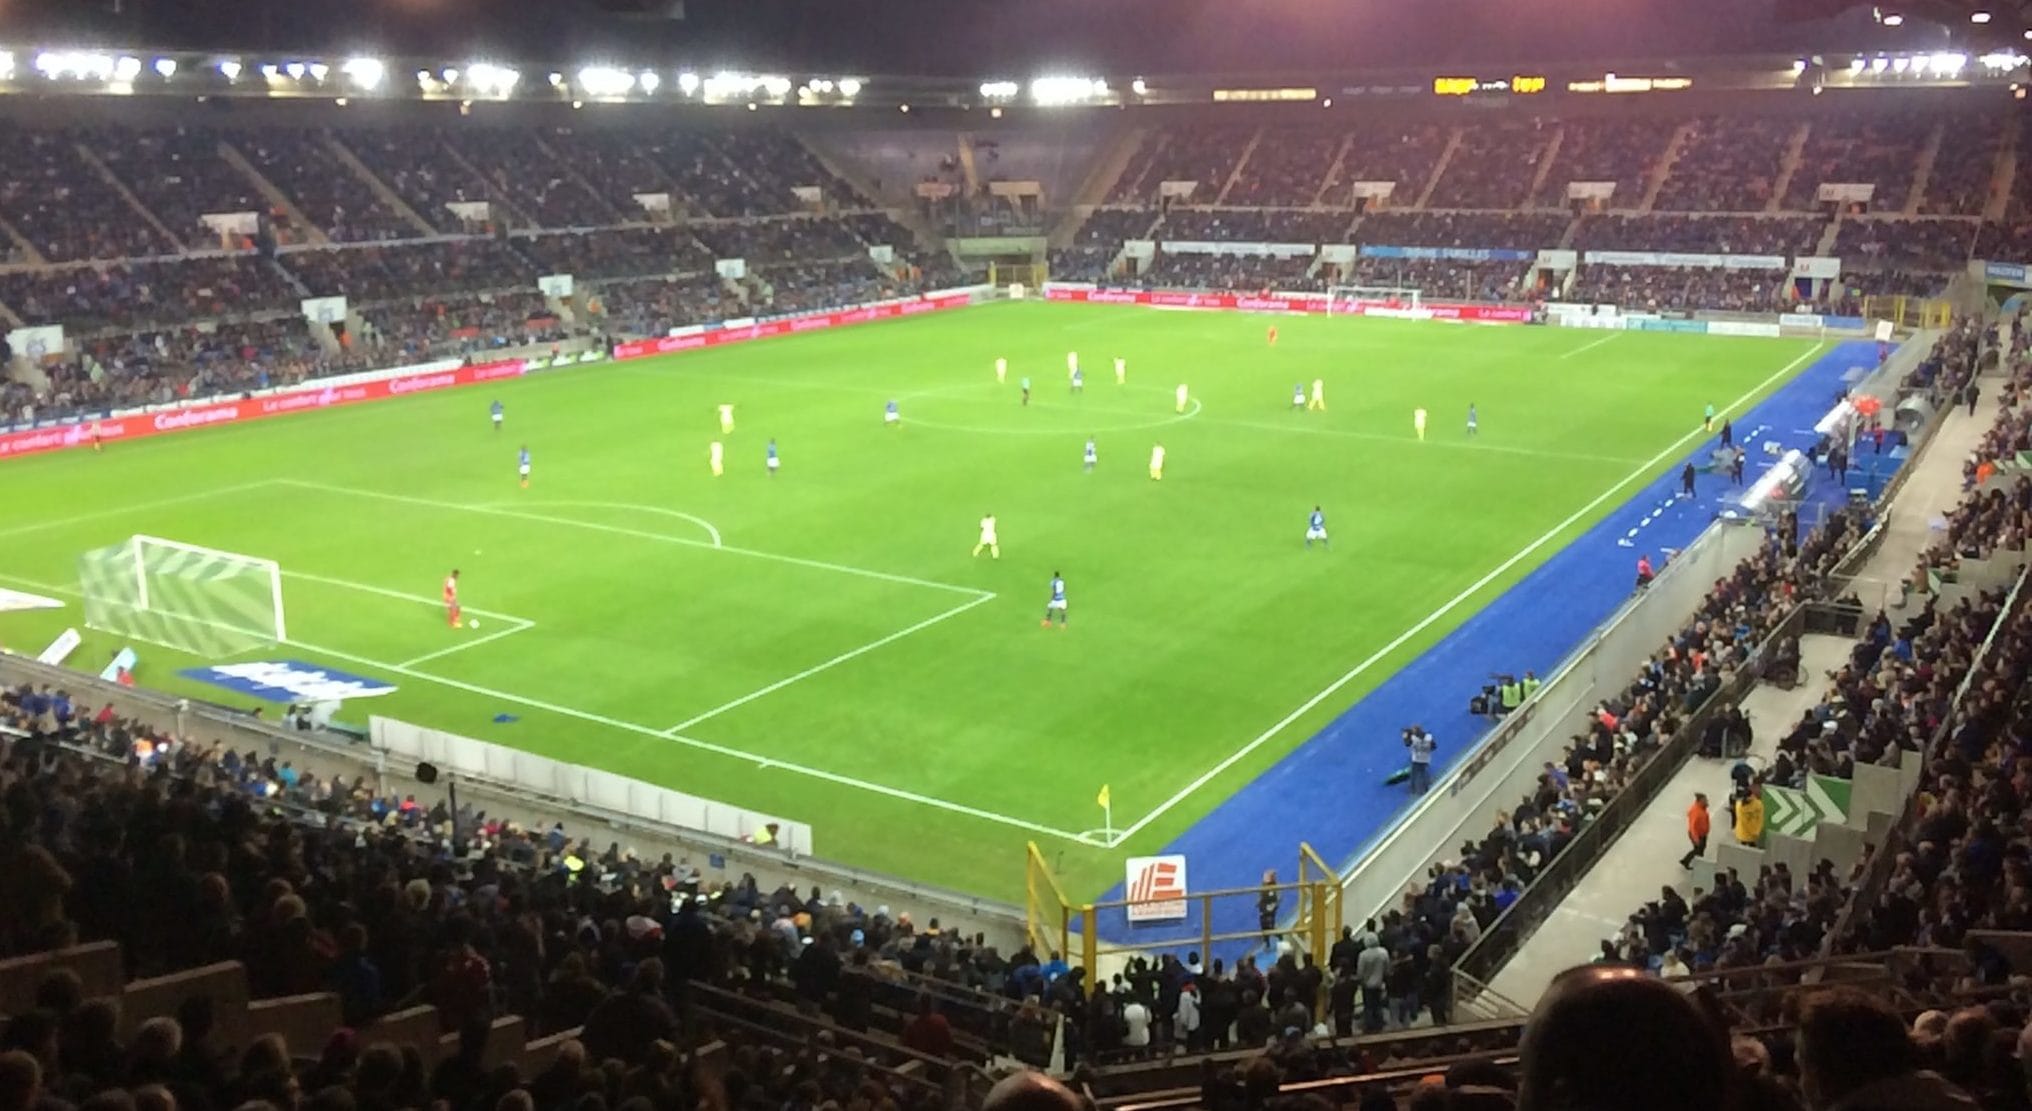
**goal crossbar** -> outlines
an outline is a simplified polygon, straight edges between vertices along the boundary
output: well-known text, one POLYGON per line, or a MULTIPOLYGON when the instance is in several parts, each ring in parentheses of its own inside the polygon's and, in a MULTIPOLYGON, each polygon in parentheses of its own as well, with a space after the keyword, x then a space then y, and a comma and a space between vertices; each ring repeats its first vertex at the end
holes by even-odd
POLYGON ((1414 287, 1359 285, 1331 285, 1328 290, 1328 315, 1348 311, 1348 307, 1358 305, 1386 305, 1415 309, 1422 308, 1422 290, 1414 287))

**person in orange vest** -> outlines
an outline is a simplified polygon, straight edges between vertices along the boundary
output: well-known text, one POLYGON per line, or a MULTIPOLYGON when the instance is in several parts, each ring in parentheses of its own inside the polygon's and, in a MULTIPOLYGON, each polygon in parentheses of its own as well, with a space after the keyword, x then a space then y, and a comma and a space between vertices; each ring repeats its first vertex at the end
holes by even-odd
POLYGON ((1647 586, 1654 578, 1653 568, 1648 553, 1640 555, 1637 562, 1636 581, 1636 588, 1641 589, 1647 586))
POLYGON ((1680 864, 1683 869, 1690 869, 1693 860, 1704 855, 1711 828, 1708 797, 1698 791, 1687 812, 1687 831, 1691 847, 1688 853, 1681 858, 1680 864))

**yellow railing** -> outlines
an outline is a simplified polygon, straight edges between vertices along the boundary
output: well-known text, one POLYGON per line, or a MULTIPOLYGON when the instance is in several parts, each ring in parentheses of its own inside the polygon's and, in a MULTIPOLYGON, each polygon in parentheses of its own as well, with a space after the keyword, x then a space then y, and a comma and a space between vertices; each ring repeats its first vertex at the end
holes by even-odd
POLYGON ((1101 960, 1196 950, 1208 959, 1218 943, 1239 941, 1266 942, 1271 934, 1289 940, 1297 954, 1309 954, 1324 967, 1331 944, 1343 925, 1341 890, 1336 874, 1311 847, 1301 845, 1297 882, 1274 882, 1263 886, 1186 892, 1183 901, 1198 904, 1197 929, 1165 928, 1165 924, 1151 924, 1148 934, 1115 943, 1098 937, 1097 927, 1102 911, 1127 911, 1135 902, 1125 899, 1079 904, 1068 898, 1036 843, 1028 844, 1026 862, 1026 921, 1029 944, 1042 955, 1049 950, 1060 953, 1067 963, 1085 969, 1088 984, 1100 983, 1101 960), (1256 921, 1258 900, 1265 890, 1276 892, 1280 907, 1296 907, 1296 921, 1287 926, 1282 920, 1269 931, 1257 929, 1216 933, 1213 926, 1218 906, 1235 900, 1248 906, 1247 919, 1256 921))
POLYGON ((1953 313, 1951 303, 1943 299, 1901 295, 1873 295, 1863 298, 1862 315, 1869 320, 1887 320, 1901 328, 1946 328, 1951 324, 1953 313))

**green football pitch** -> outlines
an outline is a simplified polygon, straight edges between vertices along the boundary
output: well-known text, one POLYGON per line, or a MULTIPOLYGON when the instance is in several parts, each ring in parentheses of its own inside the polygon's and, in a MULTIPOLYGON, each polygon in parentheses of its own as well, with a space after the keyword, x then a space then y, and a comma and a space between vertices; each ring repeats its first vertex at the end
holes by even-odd
MULTIPOLYGON (((1017 898, 1026 839, 1052 850, 1073 893, 1095 894, 1119 876, 1120 857, 1158 848, 1691 449, 1707 402, 1739 411, 1806 363, 1812 342, 1314 318, 1281 319, 1274 348, 1263 317, 1021 302, 617 365, 549 372, 506 383, 13 461, 0 468, 0 584, 74 594, 79 554, 141 533, 275 560, 282 568, 290 645, 246 651, 238 660, 297 658, 397 683, 397 693, 351 707, 533 751, 812 824, 819 855, 984 895, 1017 898), (440 581, 454 567, 477 627, 448 630, 437 603, 440 581), (1053 573, 1068 582, 1069 626, 1040 628, 1053 573), (1292 385, 1325 379, 1327 412, 1293 411, 1292 385), (998 517, 1002 558, 971 557, 982 515, 998 517), (1315 504, 1327 513, 1332 551, 1302 543, 1315 504), (1081 353, 1085 392, 1068 390, 1066 352, 1081 353), (706 457, 712 440, 726 442, 726 474, 713 478, 706 457), (1102 838, 1101 785, 1112 789, 1114 838, 1102 838), (533 451, 533 482, 517 485, 516 452, 533 451), (1147 474, 1153 444, 1168 450, 1161 483, 1147 474), (734 404, 737 428, 720 436, 719 405, 734 404), (781 447, 781 473, 763 467, 770 437, 781 447), (1412 431, 1416 408, 1432 414, 1425 442, 1412 431), (506 405, 505 431, 488 426, 494 398, 506 405), (1479 406, 1480 436, 1462 429, 1470 402, 1479 406), (1099 467, 1081 465, 1087 436, 1097 439, 1099 467)), ((178 668, 223 662, 139 644, 141 682, 229 703, 235 696, 179 678, 178 668)), ((0 643, 31 653, 81 617, 72 608, 0 615, 0 643)), ((1280 860, 1306 832, 1302 814, 1262 834, 1280 860)), ((122 644, 90 630, 76 660, 97 666, 122 644)))

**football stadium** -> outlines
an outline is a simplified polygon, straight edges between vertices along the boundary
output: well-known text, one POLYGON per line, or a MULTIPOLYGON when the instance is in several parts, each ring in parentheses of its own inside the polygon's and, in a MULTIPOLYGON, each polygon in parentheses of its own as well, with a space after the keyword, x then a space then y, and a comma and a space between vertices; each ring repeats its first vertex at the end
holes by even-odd
POLYGON ((998 8, 576 0, 518 13, 468 0, 363 0, 357 26, 321 10, 134 0, 100 11, 29 2, 0 26, 0 799, 0 1111, 71 1105, 663 1111, 695 1107, 2023 1108, 2032 1098, 2032 917, 2024 894, 2032 510, 2031 153, 2032 13, 1948 0, 1901 6, 1723 0, 1715 11, 1615 0, 1578 27, 1549 0, 1468 0, 1465 24, 1378 4, 1021 1, 998 8))

